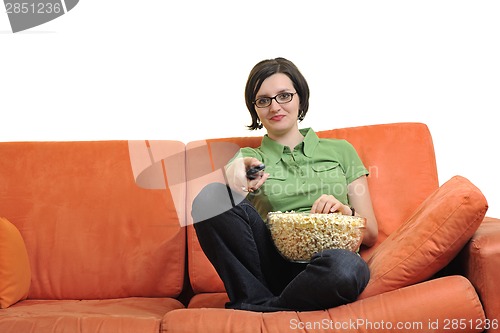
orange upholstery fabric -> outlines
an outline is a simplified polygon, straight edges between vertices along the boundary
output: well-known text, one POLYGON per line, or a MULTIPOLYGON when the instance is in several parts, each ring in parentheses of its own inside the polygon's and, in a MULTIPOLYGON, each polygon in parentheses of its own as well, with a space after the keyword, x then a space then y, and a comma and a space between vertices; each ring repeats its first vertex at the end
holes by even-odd
POLYGON ((181 303, 176 300, 168 298, 126 298, 124 299, 90 300, 73 300, 51 301, 28 300, 13 306, 8 309, 0 311, 0 332, 25 333, 46 333, 67 332, 90 333, 156 333, 160 332, 161 321, 165 313, 183 307, 181 303))
POLYGON ((188 308, 225 308, 225 303, 229 302, 229 298, 226 292, 221 292, 219 293, 207 293, 197 294, 192 297, 188 305, 188 308))
MULTIPOLYGON (((184 212, 178 216, 170 187, 154 190, 141 188, 135 182, 127 141, 104 141, 100 142, 36 142, 0 143, 0 212, 18 227, 25 241, 32 269, 32 283, 28 299, 98 299, 138 296, 153 297, 175 297, 182 291, 184 275, 185 245, 184 212)), ((172 149, 179 147, 184 151, 184 144, 180 142, 171 142, 172 149)), ((177 168, 185 170, 184 164, 179 164, 177 168)))
MULTIPOLYGON (((318 132, 319 137, 343 138, 352 143, 370 173, 368 180, 372 200, 379 227, 379 235, 377 244, 381 243, 409 217, 413 212, 439 185, 438 180, 434 148, 431 135, 426 125, 418 123, 398 123, 356 127, 318 132)), ((362 249, 362 256, 367 259, 376 246, 369 249, 362 249)))
MULTIPOLYGON (((191 203, 203 186, 214 181, 225 181, 221 169, 241 146, 259 146, 261 137, 208 139, 189 143, 163 140, 72 142, 0 142, 0 203, 0 234, 0 307, 0 327, 0 333, 44 333, 67 332, 97 333, 168 332, 312 332, 328 331, 349 332, 477 332, 483 329, 469 324, 485 323, 485 312, 489 320, 500 319, 500 308, 496 288, 500 275, 500 220, 487 217, 457 258, 464 266, 465 277, 447 276, 384 292, 378 288, 373 294, 350 304, 322 311, 261 313, 223 309, 227 297, 222 282, 199 246, 191 217, 191 203), (464 321, 468 326, 462 331, 449 326, 453 318, 464 321)), ((470 229, 455 219, 455 215, 472 207, 486 209, 484 198, 460 177, 462 205, 441 207, 436 196, 444 194, 438 185, 433 146, 427 126, 415 122, 350 128, 319 132, 320 137, 345 138, 353 144, 371 173, 368 179, 380 230, 378 243, 372 249, 362 248, 361 255, 370 262, 376 279, 393 289, 397 277, 381 273, 384 269, 382 252, 393 252, 390 259, 397 259, 397 244, 410 254, 413 248, 399 241, 398 237, 412 238, 407 233, 417 217, 423 218, 427 209, 449 211, 448 217, 437 221, 432 213, 424 222, 432 227, 456 221, 445 228, 434 228, 442 232, 447 230, 459 240, 446 251, 431 241, 427 252, 409 259, 433 259, 441 265, 455 252, 484 213, 471 214, 470 229), (434 197, 435 203, 424 202, 429 196, 434 197), (464 231, 461 237, 453 226, 464 231)), ((409 261, 398 269, 404 280, 413 265, 409 261)), ((500 332, 498 326, 487 333, 500 332)))
POLYGON ((464 177, 455 176, 439 188, 424 201, 410 218, 388 237, 374 252, 368 261, 371 274, 370 282, 360 297, 361 299, 400 288, 426 280, 443 268, 455 257, 472 236, 483 220, 488 206, 485 198, 479 189, 464 177))
POLYGON ((188 241, 188 268, 191 285, 195 293, 225 291, 223 284, 214 268, 206 257, 198 242, 195 230, 192 225, 193 221, 191 214, 192 202, 201 189, 206 185, 213 182, 225 182, 224 177, 222 172, 222 168, 227 162, 239 150, 239 145, 232 142, 207 142, 203 140, 188 143, 186 149, 187 204, 186 205, 188 229, 187 227, 188 241))
MULTIPOLYGON (((498 288, 500 260, 500 219, 486 217, 485 219, 462 252, 463 264, 466 276, 472 283, 476 289, 484 305, 487 318, 500 320, 500 305, 498 288)), ((488 331, 489 333, 500 332, 500 326, 495 327, 497 328, 488 331)))
MULTIPOLYGON (((370 173, 368 180, 373 203, 379 226, 379 239, 375 247, 361 249, 361 254, 366 260, 380 243, 399 227, 426 198, 438 188, 437 170, 433 145, 427 125, 416 123, 399 123, 358 127, 318 132, 318 136, 325 138, 342 138, 352 143, 370 173)), ((214 180, 223 179, 221 174, 216 178, 217 171, 232 157, 239 147, 249 146, 256 147, 260 145, 261 137, 246 137, 241 138, 227 138, 196 142, 197 154, 189 159, 189 144, 187 152, 187 174, 190 169, 196 169, 196 174, 207 174, 211 172, 214 177, 198 178, 196 183, 188 183, 187 194, 187 217, 189 225, 192 200, 203 186, 214 180)), ((194 229, 191 225, 188 229, 188 246, 189 274, 192 287, 196 293, 215 292, 224 292, 224 287, 217 274, 199 246, 194 229)))
MULTIPOLYGON (((459 276, 452 276, 430 281, 372 297, 346 305, 324 311, 298 312, 287 312, 262 313, 224 309, 183 309, 167 313, 163 319, 162 332, 190 333, 195 332, 215 333, 252 332, 385 332, 406 332, 410 333, 421 332, 450 332, 450 328, 445 326, 446 321, 455 318, 474 323, 484 321, 484 313, 480 302, 472 286, 468 280, 459 276)), ((467 328, 462 332, 480 332, 481 330, 467 328)))
POLYGON ((0 217, 0 309, 6 308, 19 301, 27 298, 31 281, 31 271, 28 256, 24 242, 18 229, 5 218, 0 217))

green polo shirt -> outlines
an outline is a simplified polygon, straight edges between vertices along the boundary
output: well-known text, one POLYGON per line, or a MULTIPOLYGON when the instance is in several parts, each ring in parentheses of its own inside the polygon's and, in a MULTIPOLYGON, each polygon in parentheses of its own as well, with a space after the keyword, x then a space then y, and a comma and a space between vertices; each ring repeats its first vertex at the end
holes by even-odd
POLYGON ((269 211, 287 211, 306 212, 310 210, 315 201, 323 194, 331 194, 344 204, 348 204, 347 191, 347 185, 356 179, 364 175, 368 175, 368 170, 366 169, 353 146, 345 140, 339 139, 320 139, 312 129, 308 128, 299 130, 304 136, 304 140, 292 150, 287 146, 283 146, 265 135, 259 148, 242 148, 235 157, 254 157, 263 162, 266 166, 265 172, 270 174, 268 178, 258 191, 248 194, 247 198, 251 201, 264 219, 269 211))

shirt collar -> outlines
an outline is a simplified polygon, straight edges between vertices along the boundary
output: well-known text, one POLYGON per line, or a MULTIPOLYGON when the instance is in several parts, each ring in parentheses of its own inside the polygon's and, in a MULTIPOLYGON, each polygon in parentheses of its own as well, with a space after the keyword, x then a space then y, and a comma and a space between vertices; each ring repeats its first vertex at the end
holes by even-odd
POLYGON ((302 129, 301 132, 304 136, 304 154, 308 157, 312 157, 315 150, 319 142, 319 138, 315 132, 310 128, 305 128, 307 129, 302 129))
MULTIPOLYGON (((261 144, 260 148, 262 152, 268 159, 271 164, 274 164, 281 160, 285 146, 280 144, 268 137, 267 133, 263 138, 261 144)), ((319 139, 316 133, 310 128, 306 128, 304 129, 300 129, 301 134, 304 135, 304 139, 302 143, 303 152, 305 156, 310 157, 313 155, 315 149, 319 143, 319 139)))

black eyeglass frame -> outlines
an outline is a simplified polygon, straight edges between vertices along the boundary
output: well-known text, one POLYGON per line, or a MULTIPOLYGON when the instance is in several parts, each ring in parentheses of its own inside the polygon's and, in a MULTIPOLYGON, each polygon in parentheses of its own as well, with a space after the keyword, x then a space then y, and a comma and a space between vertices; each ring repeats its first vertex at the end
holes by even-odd
POLYGON ((279 105, 288 103, 292 101, 295 94, 297 94, 297 92, 282 92, 272 97, 263 97, 259 98, 252 102, 257 108, 263 108, 268 107, 272 104, 272 100, 275 100, 279 105), (290 94, 290 100, 289 100, 285 102, 279 102, 277 98, 279 95, 290 94), (257 105, 257 101, 263 99, 269 99, 269 103, 264 106, 259 106, 257 105))

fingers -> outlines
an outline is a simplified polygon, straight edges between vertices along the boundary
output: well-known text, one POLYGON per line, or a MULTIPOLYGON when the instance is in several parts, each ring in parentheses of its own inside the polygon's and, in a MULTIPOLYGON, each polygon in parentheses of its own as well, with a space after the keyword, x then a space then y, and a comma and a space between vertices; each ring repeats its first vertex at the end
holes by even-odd
POLYGON ((311 213, 322 213, 324 214, 336 212, 340 210, 343 205, 341 202, 336 199, 333 195, 329 195, 323 194, 315 201, 311 209, 311 213))
POLYGON ((247 170, 253 167, 259 166, 262 162, 256 158, 252 157, 245 157, 244 160, 245 167, 247 170))
POLYGON ((269 176, 269 174, 261 171, 262 172, 259 172, 256 178, 252 180, 248 180, 248 192, 253 192, 260 188, 262 186, 269 176))
POLYGON ((249 180, 253 180, 259 178, 257 177, 262 176, 262 171, 264 170, 265 166, 264 164, 261 164, 257 166, 254 166, 246 170, 246 176, 249 180))
POLYGON ((253 192, 260 188, 264 182, 265 182, 269 175, 263 171, 264 165, 261 161, 256 158, 250 157, 246 157, 244 160, 247 181, 246 192, 253 192))
POLYGON ((314 203, 311 209, 311 213, 324 213, 325 208, 328 206, 328 196, 326 195, 321 195, 314 203))
POLYGON ((244 158, 237 158, 227 165, 225 169, 225 174, 226 180, 229 186, 235 191, 243 195, 247 192, 248 184, 247 179, 245 174, 246 170, 246 162, 244 158))
POLYGON ((339 211, 342 205, 341 203, 337 201, 337 202, 331 205, 330 209, 327 210, 326 213, 333 213, 339 211))
POLYGON ((263 171, 264 164, 256 158, 250 157, 236 158, 226 169, 227 180, 231 188, 243 194, 246 192, 253 192, 260 188, 264 182, 265 182, 269 175, 263 171))

